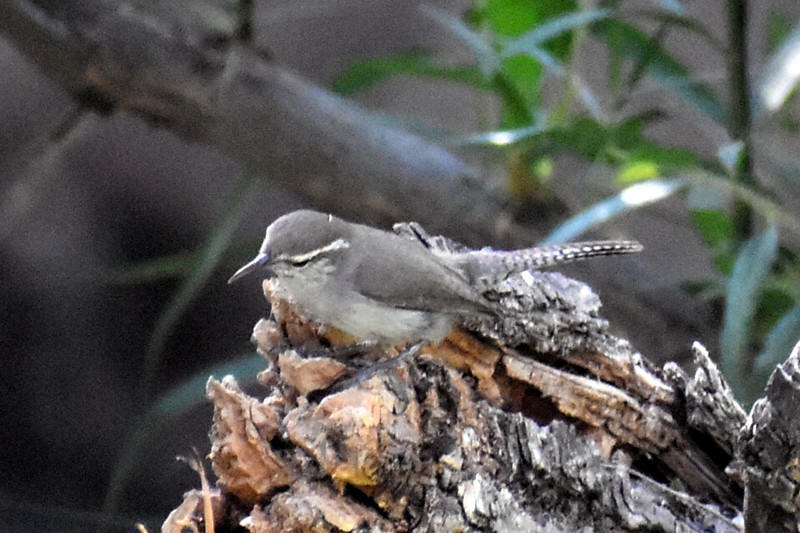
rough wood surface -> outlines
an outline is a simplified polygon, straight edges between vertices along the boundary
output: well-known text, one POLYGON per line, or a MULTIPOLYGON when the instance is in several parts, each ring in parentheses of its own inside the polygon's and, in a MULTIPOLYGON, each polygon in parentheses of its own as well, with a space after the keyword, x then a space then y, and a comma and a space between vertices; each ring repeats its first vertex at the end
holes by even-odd
POLYGON ((692 346, 693 375, 670 363, 659 369, 648 363, 629 343, 608 333, 608 324, 598 314, 600 302, 588 286, 555 273, 533 272, 510 278, 484 291, 504 309, 500 316, 465 323, 438 344, 387 349, 355 345, 341 332, 305 319, 288 301, 276 299, 269 281, 264 282, 265 294, 272 304, 272 316, 257 323, 252 338, 266 360, 266 370, 259 376, 267 395, 257 399, 242 392, 231 377, 209 380, 208 392, 216 407, 210 455, 221 493, 219 524, 240 524, 252 532, 291 531, 740 531, 746 521, 749 531, 791 531, 797 523, 797 445, 800 433, 792 408, 797 405, 798 351, 773 376, 766 396, 747 417, 702 345, 692 346))
POLYGON ((774 371, 768 383, 765 396, 756 402, 738 436, 736 447, 737 460, 731 467, 732 474, 740 476, 744 480, 745 488, 744 508, 746 532, 797 531, 800 527, 800 417, 797 410, 800 405, 800 342, 793 350, 788 360, 774 371))

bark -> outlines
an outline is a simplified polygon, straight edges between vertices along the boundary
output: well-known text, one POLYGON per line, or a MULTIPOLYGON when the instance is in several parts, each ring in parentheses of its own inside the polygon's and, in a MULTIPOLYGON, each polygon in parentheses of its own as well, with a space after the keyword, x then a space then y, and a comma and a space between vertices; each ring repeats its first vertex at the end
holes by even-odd
MULTIPOLYGON (((690 375, 672 362, 656 369, 625 340, 609 333, 609 325, 599 314, 600 301, 588 286, 555 273, 534 272, 513 277, 483 292, 502 309, 497 316, 466 320, 441 343, 389 349, 357 345, 343 333, 308 320, 273 293, 269 280, 264 282, 265 294, 272 304, 272 317, 258 322, 252 338, 268 364, 260 379, 269 392, 263 399, 244 394, 231 377, 208 381, 208 393, 215 406, 211 458, 218 480, 220 514, 206 517, 220 525, 240 524, 252 532, 291 531, 742 531, 793 531, 797 523, 797 452, 800 430, 791 407, 797 405, 800 347, 773 375, 766 395, 747 416, 700 343, 690 349, 695 369, 690 375)), ((179 530, 168 520, 163 531, 179 530)), ((186 498, 198 502, 196 492, 186 498)))
POLYGON ((800 522, 800 434, 800 422, 797 415, 797 407, 800 403, 800 342, 793 350, 788 360, 774 371, 768 383, 765 396, 755 403, 737 441, 737 460, 731 467, 732 473, 741 477, 745 482, 745 528, 749 532, 788 531, 797 529, 800 522))

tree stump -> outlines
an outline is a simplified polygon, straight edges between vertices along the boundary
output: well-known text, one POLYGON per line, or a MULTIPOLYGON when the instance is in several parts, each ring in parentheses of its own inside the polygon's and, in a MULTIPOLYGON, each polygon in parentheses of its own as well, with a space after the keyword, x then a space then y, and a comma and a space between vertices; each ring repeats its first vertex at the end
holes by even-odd
POLYGON ((747 416, 701 344, 690 347, 695 369, 688 373, 672 362, 656 369, 626 341, 609 333, 609 325, 599 314, 600 300, 588 286, 557 273, 527 272, 485 289, 485 295, 504 309, 501 315, 470 320, 439 343, 389 348, 359 345, 340 331, 307 320, 288 301, 277 299, 268 280, 263 285, 273 313, 256 324, 252 337, 267 366, 259 376, 267 395, 261 399, 244 394, 232 377, 208 380, 207 392, 215 407, 210 456, 218 486, 204 495, 212 504, 203 513, 202 498, 195 490, 162 526, 167 533, 213 519, 217 531, 275 532, 280 531, 742 531, 797 531, 800 420, 797 416, 800 347, 772 376, 766 395, 747 416))

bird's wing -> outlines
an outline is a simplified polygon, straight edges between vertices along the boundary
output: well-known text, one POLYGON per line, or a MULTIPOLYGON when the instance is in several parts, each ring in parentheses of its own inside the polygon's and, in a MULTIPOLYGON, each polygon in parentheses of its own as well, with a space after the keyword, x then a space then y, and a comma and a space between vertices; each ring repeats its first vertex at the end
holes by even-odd
POLYGON ((400 238, 388 233, 380 246, 371 246, 369 251, 352 250, 360 260, 356 263, 349 265, 355 286, 365 296, 395 307, 428 311, 473 312, 492 312, 491 304, 470 284, 458 270, 451 268, 424 247, 406 239, 402 239, 402 246, 392 245, 391 239, 400 238), (419 246, 422 253, 404 254, 399 252, 410 246, 419 246))

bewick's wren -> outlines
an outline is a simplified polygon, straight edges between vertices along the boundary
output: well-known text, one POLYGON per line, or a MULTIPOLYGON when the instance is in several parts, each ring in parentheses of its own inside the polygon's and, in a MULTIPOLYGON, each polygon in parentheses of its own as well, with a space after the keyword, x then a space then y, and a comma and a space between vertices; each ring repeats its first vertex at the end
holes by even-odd
POLYGON ((361 341, 395 344, 407 341, 439 341, 462 320, 469 315, 495 313, 497 308, 480 293, 482 289, 515 273, 593 256, 631 253, 643 249, 639 243, 631 241, 601 241, 507 251, 478 250, 460 253, 429 249, 420 241, 309 210, 299 210, 280 217, 268 227, 259 254, 231 277, 229 283, 262 266, 275 281, 278 294, 292 300, 309 318, 337 327, 361 341))

